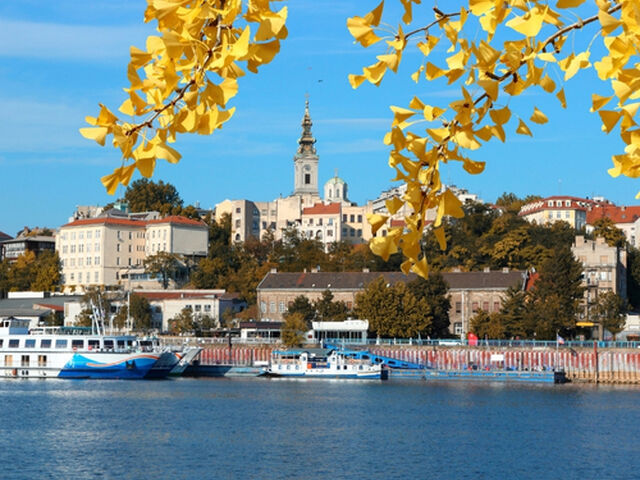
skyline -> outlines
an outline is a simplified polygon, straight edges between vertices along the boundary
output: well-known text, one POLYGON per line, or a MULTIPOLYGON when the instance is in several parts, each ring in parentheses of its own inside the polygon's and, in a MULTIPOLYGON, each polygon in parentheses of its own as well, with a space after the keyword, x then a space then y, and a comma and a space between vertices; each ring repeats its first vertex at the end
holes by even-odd
MULTIPOLYGON (((319 157, 319 189, 336 171, 349 185, 349 198, 361 205, 392 186, 393 170, 386 165, 389 149, 381 141, 393 118, 388 105, 406 106, 415 94, 440 105, 452 100, 455 92, 438 82, 414 84, 409 78, 418 56, 407 54, 397 76, 389 74, 378 88, 367 84, 354 91, 348 83, 347 74, 358 73, 382 51, 375 47, 365 50, 354 43, 346 28, 346 17, 364 14, 377 5, 378 1, 325 1, 299 0, 289 3, 288 36, 274 62, 240 79, 239 93, 229 104, 238 108, 234 117, 212 136, 180 136, 174 146, 184 155, 178 166, 159 162, 152 180, 173 183, 187 205, 198 201, 206 209, 224 200, 245 198, 256 201, 270 201, 293 190, 293 158, 301 131, 305 94, 309 94, 314 136, 319 157)), ((117 0, 81 4, 67 0, 51 2, 27 1, 0 4, 0 81, 3 88, 0 100, 8 120, 0 131, 0 168, 3 173, 1 231, 13 235, 24 226, 57 228, 65 223, 77 205, 104 205, 125 194, 121 187, 114 197, 106 194, 99 180, 119 164, 118 152, 83 139, 77 130, 85 126, 84 115, 95 115, 100 101, 115 111, 123 100, 129 45, 141 46, 155 28, 142 22, 146 2, 117 0)), ((443 182, 464 188, 491 203, 504 192, 541 195, 604 196, 617 204, 634 205, 640 182, 625 178, 612 179, 607 173, 611 155, 620 153, 622 143, 615 135, 607 136, 600 132, 599 116, 588 113, 591 92, 606 93, 608 88, 595 82, 595 72, 582 72, 565 86, 569 108, 561 111, 553 98, 533 94, 517 100, 523 117, 529 113, 527 102, 535 102, 550 118, 549 124, 532 126, 534 138, 508 135, 506 144, 490 143, 472 154, 472 159, 488 161, 485 173, 475 176, 467 175, 457 163, 442 167, 443 182)))

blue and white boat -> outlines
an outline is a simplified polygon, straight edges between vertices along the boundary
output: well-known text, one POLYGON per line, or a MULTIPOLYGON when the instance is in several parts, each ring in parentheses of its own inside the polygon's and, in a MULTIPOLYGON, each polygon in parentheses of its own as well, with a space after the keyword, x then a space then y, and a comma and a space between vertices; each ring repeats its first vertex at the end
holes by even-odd
POLYGON ((159 346, 153 341, 141 342, 135 335, 108 335, 95 329, 76 327, 40 327, 29 331, 29 320, 9 318, 0 322, 0 376, 26 378, 80 378, 103 379, 134 379, 166 377, 175 366, 177 362, 176 356, 170 351, 159 346))
POLYGON ((379 364, 374 364, 368 359, 360 358, 352 351, 330 348, 326 349, 318 348, 302 348, 282 351, 276 350, 272 352, 270 361, 267 371, 267 375, 277 377, 293 377, 334 379, 338 378, 351 379, 387 379, 387 369, 379 364))

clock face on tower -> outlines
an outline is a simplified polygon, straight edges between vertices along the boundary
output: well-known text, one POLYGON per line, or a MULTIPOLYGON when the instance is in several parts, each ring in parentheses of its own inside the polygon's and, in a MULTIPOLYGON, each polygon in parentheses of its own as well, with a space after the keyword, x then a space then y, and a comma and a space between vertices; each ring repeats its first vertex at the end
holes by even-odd
POLYGON ((305 165, 304 168, 304 170, 308 172, 309 171, 311 170, 311 166, 309 165, 305 165))

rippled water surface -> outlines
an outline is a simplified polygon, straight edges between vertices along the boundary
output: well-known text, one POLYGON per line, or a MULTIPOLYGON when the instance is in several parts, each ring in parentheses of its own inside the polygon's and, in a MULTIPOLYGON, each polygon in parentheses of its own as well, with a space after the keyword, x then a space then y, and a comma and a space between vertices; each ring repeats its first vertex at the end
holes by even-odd
POLYGON ((640 388, 563 385, 519 385, 459 383, 324 381, 249 379, 182 379, 163 381, 124 381, 0 380, 0 479, 84 478, 185 479, 301 479, 510 478, 640 479, 640 466, 637 457, 640 428, 640 388))

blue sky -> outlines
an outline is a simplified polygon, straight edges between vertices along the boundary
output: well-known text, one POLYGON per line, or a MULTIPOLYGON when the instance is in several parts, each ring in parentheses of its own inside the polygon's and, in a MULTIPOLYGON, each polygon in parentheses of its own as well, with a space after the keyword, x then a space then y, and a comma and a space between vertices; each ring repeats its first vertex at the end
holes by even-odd
MULTIPOLYGON (((406 54, 399 76, 388 75, 379 88, 366 84, 354 92, 346 77, 375 61, 383 46, 366 49, 354 44, 346 28, 346 17, 367 12, 378 2, 366 0, 296 0, 289 3, 288 37, 274 62, 240 79, 240 93, 230 104, 238 109, 233 119, 210 137, 182 136, 176 145, 184 157, 177 167, 160 161, 154 179, 173 183, 187 204, 199 201, 202 207, 211 207, 228 197, 266 201, 291 192, 293 186, 292 163, 304 108, 305 93, 309 93, 320 164, 320 184, 330 178, 336 169, 348 183, 351 199, 361 204, 392 185, 393 171, 387 167, 388 149, 381 141, 391 121, 390 104, 406 106, 415 94, 428 103, 444 105, 453 100, 456 91, 442 82, 414 84, 408 77, 417 68, 418 54, 406 54)), ((99 101, 116 110, 124 99, 129 45, 142 46, 155 27, 142 23, 146 2, 141 0, 43 1, 0 2, 0 103, 4 119, 0 128, 1 230, 13 236, 22 226, 46 226, 56 228, 65 223, 77 205, 104 204, 115 199, 106 195, 99 179, 120 164, 118 152, 83 139, 78 132, 86 115, 96 115, 99 101)), ((610 156, 621 152, 622 145, 618 137, 601 134, 598 116, 589 113, 591 90, 605 95, 609 88, 596 82, 593 73, 581 73, 565 86, 569 108, 562 111, 554 97, 534 92, 512 103, 527 120, 534 104, 549 116, 551 122, 542 126, 530 124, 535 138, 510 135, 506 144, 492 142, 471 156, 488 163, 484 174, 470 177, 456 163, 443 167, 443 179, 480 195, 485 201, 493 201, 506 190, 518 194, 604 196, 619 204, 634 204, 640 184, 637 180, 609 178, 610 156)))

